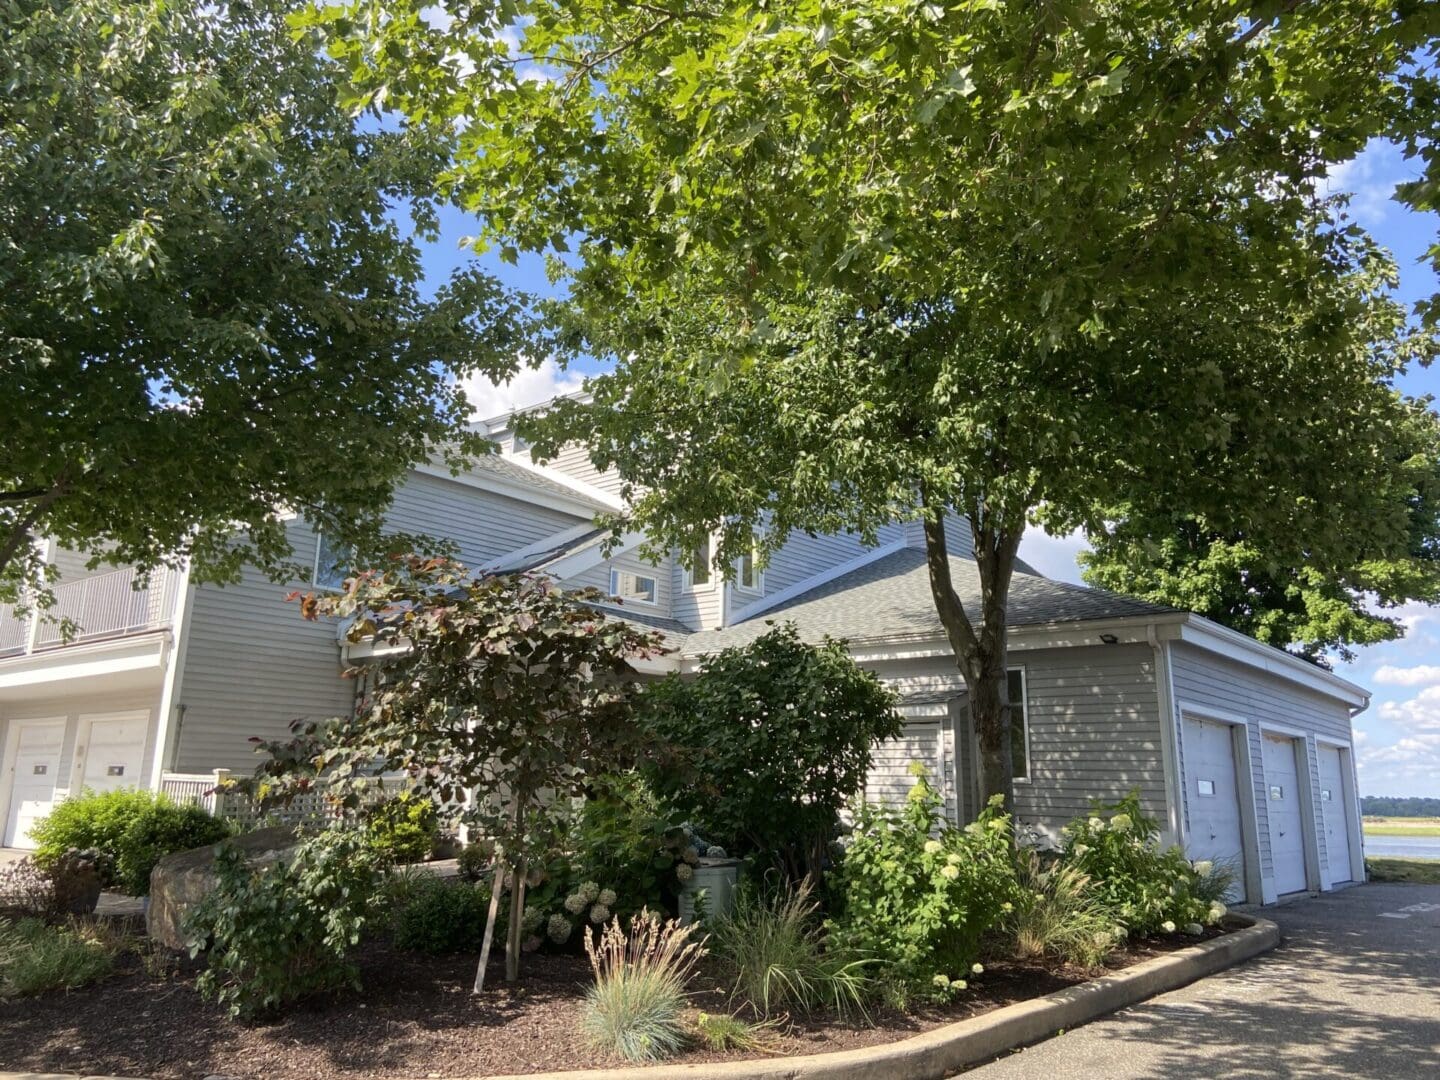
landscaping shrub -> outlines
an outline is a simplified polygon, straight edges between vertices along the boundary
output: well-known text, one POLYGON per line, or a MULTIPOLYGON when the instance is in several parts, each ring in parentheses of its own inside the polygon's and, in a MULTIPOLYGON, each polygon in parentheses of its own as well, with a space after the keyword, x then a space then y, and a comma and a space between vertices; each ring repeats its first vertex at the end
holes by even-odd
POLYGON ((829 640, 818 646, 803 643, 790 623, 747 644, 704 659, 695 676, 672 676, 646 686, 640 701, 641 718, 655 746, 664 749, 645 774, 663 803, 733 855, 754 856, 757 863, 779 866, 793 881, 823 876, 840 811, 864 786, 875 746, 901 732, 894 696, 875 675, 857 666, 841 642, 829 640))
POLYGON ((695 1021, 696 1033, 702 1043, 711 1051, 739 1051, 744 1052, 767 1051, 773 1048, 772 1036, 776 1021, 767 1021, 760 1023, 751 1023, 740 1017, 726 1014, 712 1014, 701 1011, 695 1021))
POLYGON ((865 1002, 872 989, 866 973, 867 962, 827 948, 809 881, 797 887, 764 892, 752 887, 742 888, 732 912, 713 921, 710 943, 711 952, 725 961, 734 971, 733 997, 743 1000, 757 1015, 771 1017, 788 1010, 807 1012, 829 1011, 843 1017, 866 1017, 865 1002))
POLYGON ((440 825, 438 811, 433 801, 426 797, 404 793, 380 803, 371 813, 366 824, 368 841, 373 848, 395 863, 414 863, 423 861, 431 856, 440 839, 440 825))
POLYGON ((1001 921, 1002 937, 1014 955, 1022 960, 1047 956, 1088 969, 1100 966, 1125 939, 1125 931, 1094 892, 1088 877, 1076 867, 1058 860, 1045 861, 1037 851, 1025 848, 1017 854, 1017 886, 1011 911, 1001 921))
POLYGON ((38 865, 32 857, 26 857, 9 866, 0 868, 0 916, 11 916, 23 918, 53 919, 57 914, 57 904, 53 882, 49 873, 38 865))
POLYGON ((266 866, 249 866, 240 850, 225 845, 216 860, 217 881, 214 891, 199 904, 188 921, 192 957, 208 947, 207 968, 196 981, 201 993, 224 1004, 232 1016, 247 1018, 276 1010, 282 1005, 308 994, 360 985, 351 950, 370 921, 384 877, 384 859, 368 845, 363 831, 334 826, 300 843, 288 860, 266 866))
POLYGON ((462 881, 448 881, 427 874, 428 880, 417 882, 404 901, 396 905, 392 917, 392 939, 397 948, 434 954, 478 952, 482 942, 490 895, 489 889, 462 881))
POLYGON ((458 873, 462 879, 472 882, 479 882, 489 876, 493 855, 485 846, 472 842, 461 850, 457 858, 458 873))
POLYGON ((194 805, 178 805, 164 795, 136 789, 122 789, 106 792, 86 791, 63 801, 31 831, 37 843, 35 859, 43 868, 51 868, 68 849, 93 849, 112 860, 104 872, 104 886, 117 887, 132 895, 148 895, 150 874, 156 862, 168 854, 214 843, 232 834, 231 826, 194 805))
POLYGON ((120 945, 118 939, 98 925, 75 922, 62 926, 48 926, 42 920, 30 918, 16 922, 0 921, 0 998, 33 995, 50 991, 78 989, 102 978, 111 973, 120 945))
POLYGON ((622 931, 619 918, 613 919, 596 940, 592 929, 586 928, 585 945, 596 981, 587 994, 581 1018, 582 1033, 591 1046, 636 1062, 653 1061, 675 1053, 684 1045, 686 1033, 682 1018, 687 999, 686 988, 698 960, 705 954, 702 942, 690 940, 694 927, 660 919, 658 915, 645 911, 632 920, 629 935, 622 931))
POLYGON ((917 780, 900 810, 865 803, 856 809, 854 832, 836 876, 835 891, 839 910, 831 917, 829 945, 845 953, 874 959, 873 975, 896 988, 900 995, 947 1000, 967 987, 967 979, 978 958, 982 936, 1011 910, 1016 878, 1010 847, 1010 819, 995 798, 974 822, 958 830, 943 819, 941 798, 927 780, 923 766, 911 765, 917 780))
POLYGON ((1158 822, 1144 815, 1134 792, 1111 807, 1097 808, 1092 815, 1075 820, 1065 827, 1062 859, 1090 878, 1095 896, 1105 905, 1112 917, 1134 935, 1187 931, 1193 933, 1218 921, 1225 913, 1224 903, 1211 897, 1213 872, 1203 875, 1192 866, 1179 848, 1160 849, 1158 822))

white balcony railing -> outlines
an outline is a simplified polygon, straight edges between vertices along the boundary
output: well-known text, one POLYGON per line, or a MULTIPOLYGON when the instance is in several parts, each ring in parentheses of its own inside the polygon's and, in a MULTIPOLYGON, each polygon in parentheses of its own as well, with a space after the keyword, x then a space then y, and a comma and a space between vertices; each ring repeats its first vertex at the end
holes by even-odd
POLYGON ((0 655, 27 653, 73 643, 148 631, 171 623, 179 582, 179 573, 165 569, 155 571, 145 587, 135 588, 137 574, 134 568, 125 568, 60 585, 54 589, 55 604, 37 616, 17 617, 12 607, 0 604, 0 655), (73 630, 67 641, 64 630, 68 624, 73 630))

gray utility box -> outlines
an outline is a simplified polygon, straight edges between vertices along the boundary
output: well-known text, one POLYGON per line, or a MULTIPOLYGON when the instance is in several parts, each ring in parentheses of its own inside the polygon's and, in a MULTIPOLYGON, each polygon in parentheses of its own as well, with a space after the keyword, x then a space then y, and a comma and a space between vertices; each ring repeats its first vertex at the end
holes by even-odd
POLYGON ((695 898, 700 892, 705 892, 704 912, 710 917, 728 914, 733 908, 735 892, 742 860, 729 858, 713 859, 702 857, 694 868, 694 874, 690 881, 683 885, 679 897, 679 917, 682 925, 688 925, 696 921, 695 898))

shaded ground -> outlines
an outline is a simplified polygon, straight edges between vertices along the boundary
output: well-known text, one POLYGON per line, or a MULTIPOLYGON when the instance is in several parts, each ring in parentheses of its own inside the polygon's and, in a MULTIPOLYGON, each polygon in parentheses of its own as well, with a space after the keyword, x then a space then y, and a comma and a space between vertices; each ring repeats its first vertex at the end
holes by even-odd
MULTIPOLYGON (((229 1021, 218 1008, 201 1000, 193 987, 194 968, 186 962, 163 972, 131 955, 123 972, 99 985, 76 992, 0 1004, 0 1069, 67 1071, 188 1080, 214 1074, 237 1078, 455 1077, 616 1064, 586 1051, 577 1034, 577 1023, 590 972, 584 956, 531 956, 517 988, 504 987, 499 966, 489 973, 495 988, 478 999, 469 994, 475 962, 470 956, 428 957, 393 951, 379 943, 366 949, 362 994, 297 1006, 278 1023, 248 1026, 229 1021)), ((857 1028, 834 1022, 796 1022, 783 1033, 775 1050, 790 1054, 815 1053, 887 1042, 1008 1003, 1060 989, 1084 978, 1081 972, 1056 973, 1019 965, 994 965, 961 1002, 909 1016, 881 1014, 875 1027, 857 1028)), ((719 981, 712 975, 698 981, 694 1006, 711 1011, 726 1009, 719 981)), ((1124 961, 1133 962, 1195 939, 1173 939, 1136 948, 1124 961)), ((696 1063, 740 1056, 691 1051, 678 1060, 696 1063)))
POLYGON ((1440 1076, 1440 886, 1369 884, 1259 912, 1281 925, 1283 946, 1251 962, 1151 1000, 964 1074, 966 1080, 1128 1080, 1203 1077, 1209 1080, 1382 1078, 1432 1080, 1440 1076))

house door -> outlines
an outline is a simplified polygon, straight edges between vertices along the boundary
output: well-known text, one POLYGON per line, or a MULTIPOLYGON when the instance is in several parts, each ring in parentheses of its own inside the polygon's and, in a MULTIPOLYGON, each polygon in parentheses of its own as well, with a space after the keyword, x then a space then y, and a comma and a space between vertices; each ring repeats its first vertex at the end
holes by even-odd
POLYGON ((1318 749, 1320 780, 1320 802, 1325 831, 1326 850, 1331 885, 1353 880, 1354 874, 1351 853, 1351 810, 1345 795, 1343 754, 1340 748, 1322 745, 1318 749))
POLYGON ((28 835, 33 825, 48 815, 53 807, 66 721, 62 719, 12 721, 10 742, 13 749, 10 794, 3 845, 32 849, 35 845, 28 835))
POLYGON ((1234 898, 1243 897, 1245 877, 1244 846, 1233 733, 1232 726, 1186 715, 1183 727, 1183 749, 1186 778, 1186 804, 1190 820, 1185 853, 1192 861, 1206 860, 1231 867, 1235 875, 1234 898))
POLYGON ((76 755, 83 758, 81 787, 99 792, 143 785, 141 776, 145 737, 149 716, 148 712, 137 712, 121 716, 82 718, 81 737, 86 740, 76 755))
POLYGON ((1296 756, 1296 741, 1292 738, 1267 734, 1262 741, 1272 865, 1277 893, 1281 895, 1307 890, 1303 817, 1299 791, 1299 773, 1296 756))

